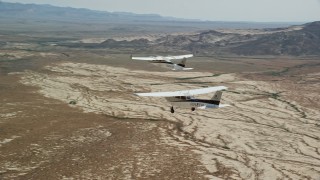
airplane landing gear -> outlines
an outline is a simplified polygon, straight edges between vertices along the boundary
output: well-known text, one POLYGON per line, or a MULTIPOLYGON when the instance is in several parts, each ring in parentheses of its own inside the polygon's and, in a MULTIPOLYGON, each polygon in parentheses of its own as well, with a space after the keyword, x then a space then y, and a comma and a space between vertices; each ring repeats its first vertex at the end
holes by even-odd
POLYGON ((195 111, 195 107, 192 107, 191 110, 194 111, 195 111))
POLYGON ((173 105, 170 110, 172 114, 173 112, 174 114, 174 110, 173 105))

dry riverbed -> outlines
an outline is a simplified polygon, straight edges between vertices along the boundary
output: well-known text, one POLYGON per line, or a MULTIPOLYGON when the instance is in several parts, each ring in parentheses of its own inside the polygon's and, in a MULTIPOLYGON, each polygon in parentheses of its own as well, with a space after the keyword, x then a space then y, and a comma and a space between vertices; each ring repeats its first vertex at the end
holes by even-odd
MULTIPOLYGON (((44 125, 36 130, 29 130, 27 125, 13 134, 2 135, 0 140, 1 156, 1 176, 8 179, 16 177, 34 178, 41 177, 48 173, 52 178, 110 178, 133 179, 158 177, 162 179, 182 178, 199 179, 205 178, 242 179, 275 179, 279 178, 306 179, 320 179, 320 131, 319 90, 320 84, 319 73, 310 73, 297 77, 301 86, 289 79, 268 81, 248 79, 239 74, 214 74, 207 72, 157 72, 153 71, 131 70, 124 67, 116 67, 83 63, 66 62, 47 66, 41 71, 27 71, 21 74, 12 74, 11 78, 21 77, 19 86, 30 90, 29 100, 33 106, 34 118, 24 116, 25 112, 22 106, 30 108, 27 102, 18 105, 21 109, 15 107, 14 102, 6 102, 0 112, 0 123, 12 126, 9 122, 16 118, 23 123, 25 119, 45 123, 40 114, 52 114, 51 128, 44 125), (197 110, 193 112, 189 109, 177 109, 173 115, 169 112, 170 104, 161 98, 145 98, 134 96, 134 92, 165 91, 181 90, 222 85, 230 88, 223 94, 222 103, 231 105, 231 107, 212 110, 197 110), (18 146, 19 142, 25 142, 24 149, 16 150, 10 153, 10 147, 18 146), (31 133, 34 142, 28 144, 25 140, 31 133), (62 130, 58 129, 60 123, 65 123, 62 130), (35 135, 41 131, 45 134, 40 137, 35 135)), ((202 98, 211 98, 212 94, 201 96, 202 98)))

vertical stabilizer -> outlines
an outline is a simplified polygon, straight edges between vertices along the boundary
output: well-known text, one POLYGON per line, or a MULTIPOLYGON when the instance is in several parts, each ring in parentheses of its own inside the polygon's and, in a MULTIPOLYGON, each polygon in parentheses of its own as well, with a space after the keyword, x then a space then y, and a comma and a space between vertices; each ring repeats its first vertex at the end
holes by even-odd
POLYGON ((186 63, 187 59, 185 58, 183 58, 180 62, 174 63, 173 64, 173 70, 191 70, 194 68, 184 68, 186 67, 186 63))
POLYGON ((220 102, 222 95, 222 91, 217 91, 211 99, 213 102, 213 104, 219 105, 220 103, 220 102))
POLYGON ((178 65, 182 67, 185 67, 186 65, 186 63, 187 59, 185 57, 182 61, 177 64, 178 65))

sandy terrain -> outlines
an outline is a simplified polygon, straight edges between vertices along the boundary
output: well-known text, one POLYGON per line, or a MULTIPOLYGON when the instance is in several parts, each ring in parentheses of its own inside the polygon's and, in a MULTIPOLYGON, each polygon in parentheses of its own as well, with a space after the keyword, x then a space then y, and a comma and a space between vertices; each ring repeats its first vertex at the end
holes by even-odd
POLYGON ((164 121, 153 121, 141 119, 130 119, 108 116, 103 114, 85 113, 81 109, 64 102, 45 97, 38 93, 39 89, 19 83, 19 73, 12 73, 15 75, 5 76, 0 76, 0 96, 1 100, 0 109, 0 179, 151 179, 155 177, 162 179, 182 178, 187 179, 202 179, 207 170, 203 167, 194 153, 186 147, 176 147, 172 138, 161 136, 170 123, 173 129, 176 125, 172 122, 164 121))
MULTIPOLYGON (((209 25, 187 22, 178 27, 176 23, 152 22, 147 26, 118 25, 114 24, 76 23, 66 23, 43 21, 20 21, 16 23, 7 20, 0 33, 0 180, 23 179, 148 179, 240 179, 247 180, 292 179, 320 179, 320 58, 302 53, 300 57, 267 55, 261 56, 240 56, 227 53, 228 44, 235 47, 241 44, 239 40, 257 38, 259 35, 300 30, 306 26, 293 26, 289 28, 267 29, 215 29, 220 32, 229 34, 218 38, 219 33, 208 32, 209 25), (170 113, 170 105, 164 98, 138 97, 133 94, 137 92, 171 91, 222 85, 230 88, 223 93, 221 104, 231 104, 228 108, 191 111, 191 109, 176 108, 174 114, 170 113), (195 53, 195 57, 188 59, 187 66, 195 70, 184 72, 173 72, 165 65, 155 64, 131 60, 129 55, 138 56, 195 53), (116 43, 109 46, 94 44, 103 42, 108 39, 123 41, 137 40, 142 38, 152 41, 163 40, 164 45, 158 47, 152 44, 146 49, 137 41, 137 46, 116 43), (176 46, 176 41, 188 45, 189 41, 200 42, 187 48, 176 46), (221 50, 210 49, 217 46, 210 44, 224 39, 227 41, 221 43, 221 50), (196 52, 203 48, 208 48, 208 52, 196 52)), ((204 94, 199 98, 211 98, 213 94, 204 94)), ((302 37, 297 32, 297 40, 302 37)))
MULTIPOLYGON (((120 121, 111 121, 121 127, 140 132, 138 138, 129 143, 132 149, 141 148, 139 138, 149 135, 154 138, 144 145, 141 151, 137 150, 129 150, 127 160, 122 158, 114 163, 107 163, 105 158, 97 160, 105 162, 105 166, 94 169, 94 161, 90 169, 76 169, 71 168, 69 173, 61 173, 51 177, 70 178, 110 178, 133 179, 145 177, 153 177, 158 174, 162 178, 175 178, 246 179, 320 179, 320 127, 319 94, 318 90, 320 86, 319 73, 310 73, 299 76, 298 84, 285 78, 269 81, 248 79, 238 74, 226 74, 216 75, 206 72, 153 72, 101 65, 68 62, 47 66, 42 72, 32 71, 27 71, 20 75, 11 75, 23 77, 19 82, 31 87, 35 87, 34 92, 45 96, 48 100, 58 102, 75 111, 81 110, 84 117, 92 114, 103 115, 111 118, 126 119, 127 124, 120 121), (230 88, 223 94, 222 103, 232 105, 231 107, 213 110, 197 110, 193 112, 188 109, 177 109, 173 115, 169 111, 170 104, 161 98, 143 98, 132 95, 136 92, 165 91, 189 89, 217 85, 223 85, 230 88), (172 155, 172 148, 180 154, 177 164, 167 164, 166 154, 158 155, 165 152, 172 155), (170 168, 177 168, 177 174, 169 174, 165 167, 170 168), (112 176, 109 172, 119 172, 120 176, 112 176), (198 165, 190 172, 188 165, 198 165), (149 143, 151 150, 147 148, 149 143)), ((114 126, 97 123, 95 127, 87 127, 73 131, 66 139, 62 139, 57 135, 53 134, 44 138, 51 138, 56 144, 44 149, 35 144, 28 145, 28 149, 35 153, 42 154, 43 161, 39 161, 33 166, 27 165, 23 166, 19 163, 2 161, 0 172, 7 175, 3 177, 30 177, 38 171, 32 171, 44 163, 56 156, 63 159, 63 154, 50 152, 54 150, 61 152, 72 147, 76 147, 77 143, 90 145, 101 141, 106 142, 116 134, 114 126)), ((1 124, 23 113, 18 110, 13 112, 9 108, 1 111, 1 124)), ((17 141, 23 137, 16 135, 0 139, 0 147, 17 141)), ((88 155, 74 154, 72 158, 77 159, 88 158, 88 155)), ((200 96, 209 99, 212 94, 200 96)), ((87 152, 93 149, 88 146, 87 152)), ((96 146, 101 149, 106 147, 96 146)))

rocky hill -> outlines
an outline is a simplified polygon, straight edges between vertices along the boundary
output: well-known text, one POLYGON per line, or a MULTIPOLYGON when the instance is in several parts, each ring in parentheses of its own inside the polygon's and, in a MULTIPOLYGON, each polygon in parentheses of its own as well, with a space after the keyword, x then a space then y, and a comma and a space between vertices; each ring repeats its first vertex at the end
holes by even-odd
POLYGON ((175 35, 168 35, 154 40, 142 39, 115 41, 117 40, 109 39, 101 43, 83 44, 85 43, 69 44, 66 46, 74 47, 91 48, 128 49, 134 51, 163 52, 173 53, 176 52, 190 52, 196 55, 204 55, 208 56, 217 55, 245 55, 249 56, 262 55, 286 55, 297 56, 320 55, 320 22, 313 22, 302 26, 296 27, 269 29, 255 30, 250 29, 244 30, 235 30, 231 33, 227 33, 222 30, 216 31, 213 30, 196 33, 189 35, 185 34, 175 35))
POLYGON ((297 56, 304 55, 320 55, 320 22, 314 22, 305 25, 301 30, 286 32, 278 32, 273 34, 267 35, 263 35, 255 40, 242 43, 235 47, 231 47, 230 51, 236 54, 251 55, 293 55, 297 56))
POLYGON ((177 50, 183 50, 193 52, 194 54, 205 55, 230 54, 243 55, 290 55, 294 56, 313 55, 320 55, 320 22, 314 22, 303 25, 302 28, 296 28, 288 27, 290 28, 267 29, 262 30, 258 33, 247 33, 237 33, 236 31, 233 33, 227 33, 210 30, 210 31, 203 32, 193 35, 180 35, 174 36, 170 35, 159 39, 152 43, 145 43, 154 49, 162 50, 166 49, 177 50))
POLYGON ((275 25, 268 25, 269 29, 253 28, 250 26, 260 27, 265 25, 259 24, 223 22, 203 22, 164 17, 152 14, 114 13, 84 9, 61 7, 57 7, 49 5, 43 5, 12 3, 0 2, 0 24, 4 24, 0 29, 6 32, 16 31, 20 28, 24 32, 28 30, 43 31, 53 32, 54 31, 72 32, 80 30, 84 32, 89 31, 96 31, 103 35, 105 32, 117 34, 123 31, 123 34, 135 31, 144 32, 168 33, 167 29, 172 28, 172 32, 190 32, 196 29, 201 32, 191 34, 167 35, 156 40, 145 38, 133 40, 126 40, 118 41, 109 39, 102 43, 62 43, 59 45, 69 46, 75 48, 124 48, 128 50, 134 50, 162 52, 171 52, 186 51, 191 52, 197 55, 215 55, 224 54, 247 55, 291 55, 295 56, 312 55, 320 55, 320 21, 306 24, 300 28, 284 27, 280 25, 276 28, 270 28, 275 25), (229 28, 232 24, 234 27, 236 23, 237 28, 229 28), (204 29, 216 29, 214 30, 202 30, 204 29), (50 24, 52 22, 56 23, 54 25, 50 24))

